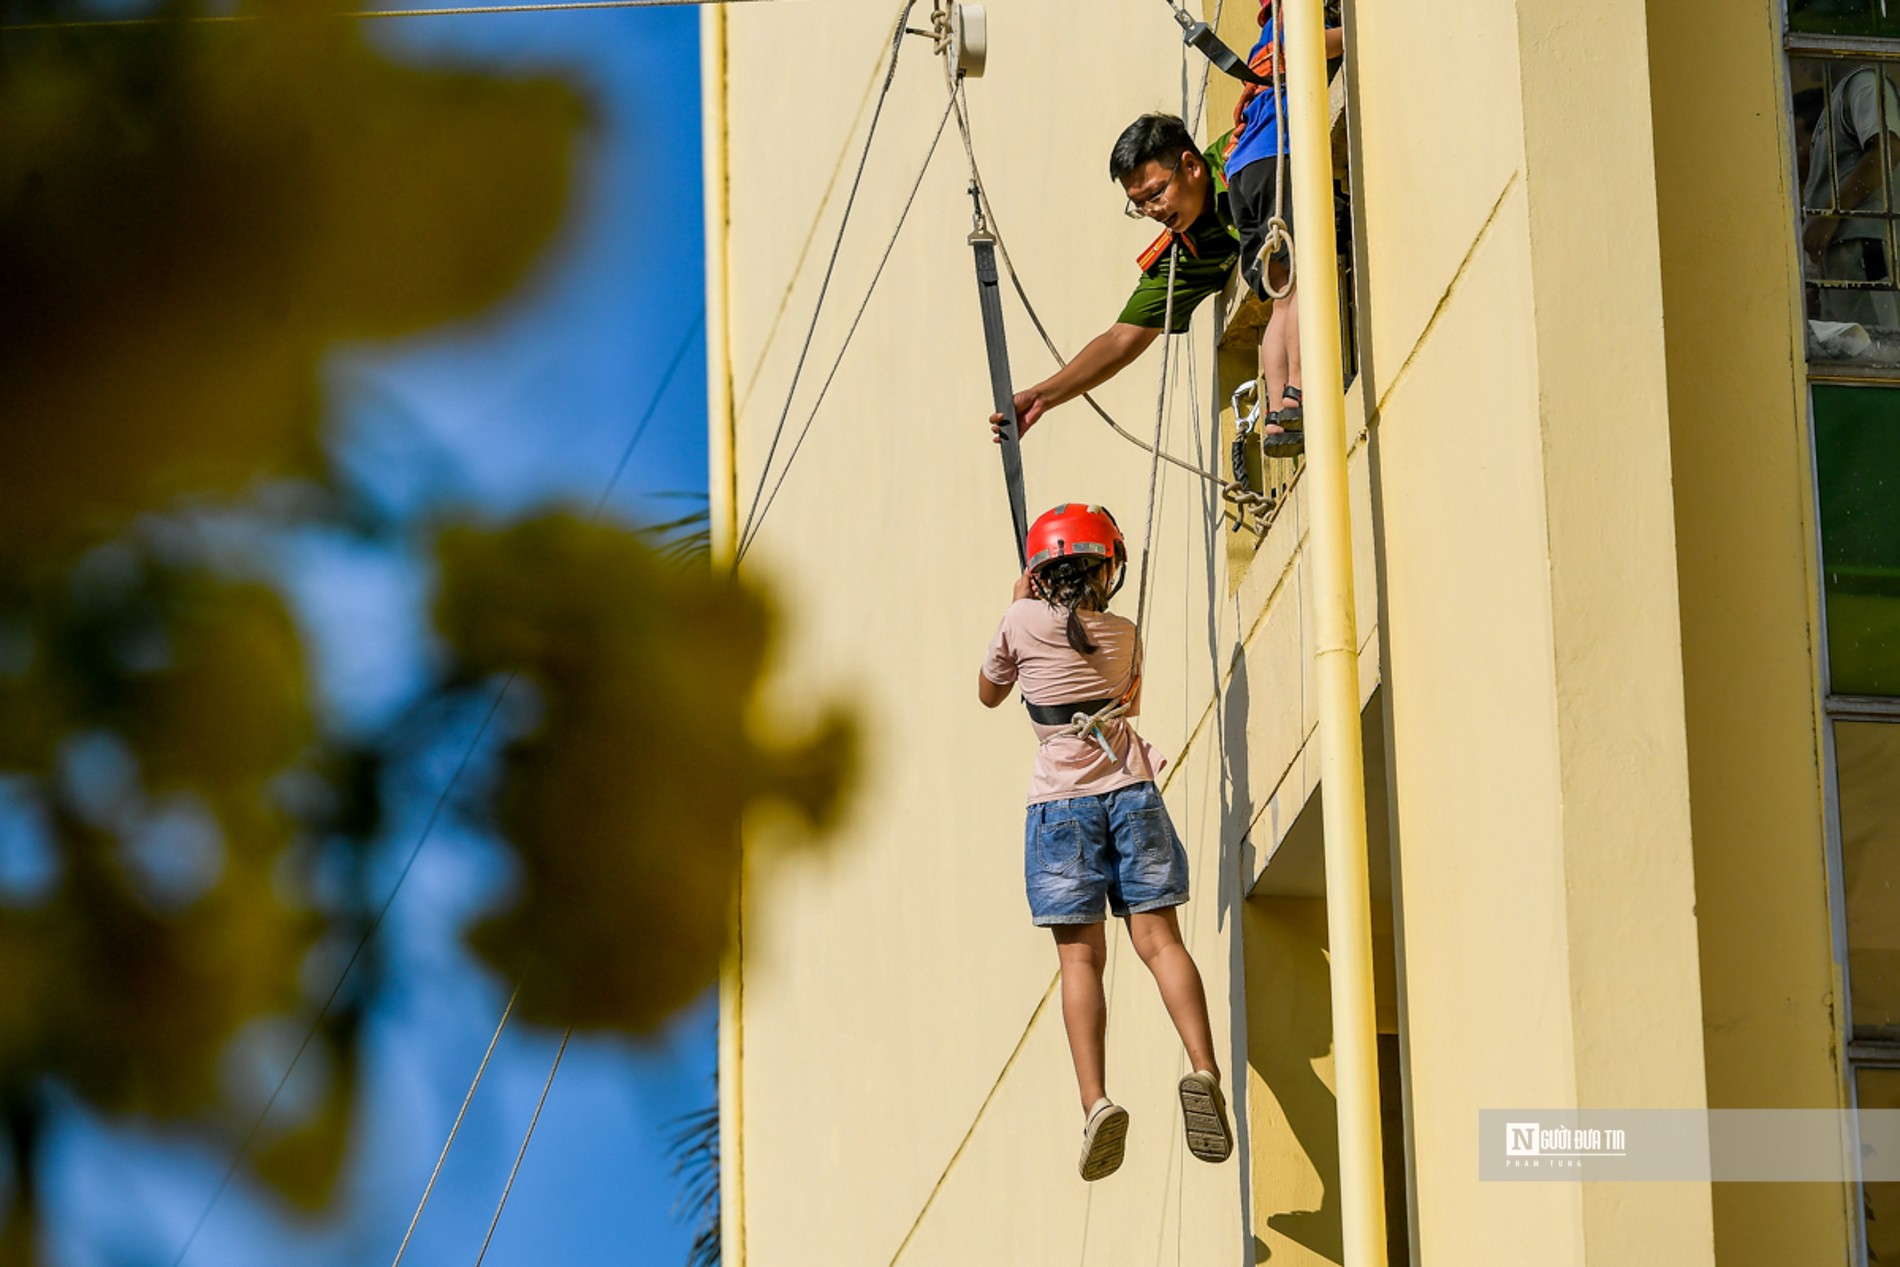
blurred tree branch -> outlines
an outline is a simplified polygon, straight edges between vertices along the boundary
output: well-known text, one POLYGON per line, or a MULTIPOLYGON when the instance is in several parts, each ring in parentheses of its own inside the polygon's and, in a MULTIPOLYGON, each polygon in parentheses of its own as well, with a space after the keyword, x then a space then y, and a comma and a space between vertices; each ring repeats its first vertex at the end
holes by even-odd
MULTIPOLYGON (((0 35, 0 719, 0 848, 35 861, 32 880, 0 879, 0 1115, 11 1183, 0 1195, 0 1267, 26 1267, 38 1252, 39 1163, 56 1086, 102 1114, 175 1125, 233 1148, 262 1100, 232 1087, 227 1064, 261 1021, 305 1026, 382 895, 368 893, 369 857, 388 838, 392 771, 443 737, 456 701, 500 673, 519 673, 540 711, 508 733, 498 778, 467 792, 467 808, 514 847, 520 883, 472 933, 470 946, 504 976, 539 956, 530 1018, 643 1033, 713 978, 728 937, 741 817, 752 804, 786 803, 816 826, 836 812, 850 763, 851 728, 836 715, 799 740, 771 739, 754 703, 771 628, 762 599, 701 563, 694 522, 665 525, 656 551, 635 532, 552 511, 515 524, 449 523, 435 537, 445 662, 400 729, 371 739, 341 735, 315 690, 296 618, 263 557, 269 534, 312 528, 362 532, 361 513, 326 453, 319 369, 338 343, 400 336, 483 311, 520 284, 559 229, 587 116, 563 81, 398 64, 305 3, 267 0, 265 23, 0 35), (165 526, 221 514, 239 526, 237 555, 165 526), (319 495, 283 498, 287 482, 319 495)), ((359 1079, 358 1036, 383 973, 374 953, 319 1030, 314 1084, 249 1158, 252 1173, 308 1209, 325 1202, 346 1149, 359 1079)), ((61 16, 58 5, 0 0, 0 21, 61 16)))

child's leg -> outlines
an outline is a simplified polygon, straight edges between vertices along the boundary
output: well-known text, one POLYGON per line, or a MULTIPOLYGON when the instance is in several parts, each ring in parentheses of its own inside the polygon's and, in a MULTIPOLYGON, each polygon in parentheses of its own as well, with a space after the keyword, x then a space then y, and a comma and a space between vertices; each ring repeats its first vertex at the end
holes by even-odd
MULTIPOLYGON (((1268 322, 1262 332, 1260 350, 1261 375, 1264 381, 1266 409, 1273 412, 1279 410, 1284 390, 1289 382, 1289 365, 1286 335, 1289 322, 1284 301, 1274 301, 1268 322)), ((1284 281, 1284 264, 1269 262, 1276 286, 1284 281)))
POLYGON ((1297 389, 1303 386, 1300 331, 1297 306, 1297 286, 1283 299, 1275 301, 1273 318, 1269 322, 1282 322, 1286 364, 1286 384, 1297 389))
MULTIPOLYGON (((1296 289, 1282 299, 1272 301, 1271 315, 1262 333, 1260 359, 1268 410, 1277 412, 1285 404, 1284 393, 1289 386, 1299 388, 1302 384, 1300 361, 1296 295, 1296 289)), ((1286 275, 1285 265, 1276 261, 1271 263, 1272 275, 1276 286, 1284 283, 1286 275)), ((1278 425, 1272 425, 1268 434, 1282 429, 1278 425)))
POLYGON ((1106 958, 1104 924, 1099 922, 1085 925, 1056 925, 1052 927, 1060 961, 1062 1011, 1085 1115, 1105 1094, 1105 1048, 1106 1006, 1103 983, 1106 958))
MULTIPOLYGON (((1182 1040, 1194 1069, 1219 1075, 1219 1065, 1215 1056, 1208 1013, 1201 977, 1180 936, 1175 908, 1169 907, 1155 911, 1132 914, 1127 918, 1129 933, 1138 954, 1154 976, 1167 1009, 1182 1040)), ((1065 970, 1065 1005, 1067 989, 1065 970)))

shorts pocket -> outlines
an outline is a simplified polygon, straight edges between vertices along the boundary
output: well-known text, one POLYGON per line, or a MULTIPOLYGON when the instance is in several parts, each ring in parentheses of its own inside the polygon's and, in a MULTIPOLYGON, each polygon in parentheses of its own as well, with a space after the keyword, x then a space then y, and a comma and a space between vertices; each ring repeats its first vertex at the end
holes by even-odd
POLYGON ((1136 870, 1143 880, 1153 883, 1166 881, 1174 869, 1177 850, 1176 839, 1165 805, 1157 804, 1131 810, 1126 820, 1133 839, 1133 855, 1136 870))
POLYGON ((1072 815, 1044 811, 1034 835, 1034 847, 1037 864, 1043 871, 1065 874, 1073 873, 1081 857, 1081 834, 1079 825, 1072 815))

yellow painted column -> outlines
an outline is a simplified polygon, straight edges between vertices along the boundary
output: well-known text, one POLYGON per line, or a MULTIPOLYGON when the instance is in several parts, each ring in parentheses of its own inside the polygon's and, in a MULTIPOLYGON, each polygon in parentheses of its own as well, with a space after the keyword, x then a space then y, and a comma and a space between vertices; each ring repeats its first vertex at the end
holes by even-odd
POLYGON ((1338 323, 1330 315, 1339 311, 1331 149, 1322 0, 1294 0, 1285 9, 1287 144, 1293 187, 1295 272, 1299 293, 1306 430, 1305 492, 1312 517, 1310 535, 1315 614, 1315 674, 1319 696, 1318 725, 1338 1120, 1342 1231, 1346 1267, 1380 1267, 1386 1259, 1378 1078, 1358 657, 1343 377, 1338 323))

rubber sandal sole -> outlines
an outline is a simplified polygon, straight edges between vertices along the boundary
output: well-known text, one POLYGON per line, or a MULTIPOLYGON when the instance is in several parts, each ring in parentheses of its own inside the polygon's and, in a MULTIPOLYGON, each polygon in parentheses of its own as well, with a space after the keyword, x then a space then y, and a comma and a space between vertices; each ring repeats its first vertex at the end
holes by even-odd
POLYGON ((1082 1179, 1093 1182, 1114 1173, 1123 1162, 1129 1119, 1126 1109, 1113 1105, 1090 1118, 1084 1133, 1084 1144, 1078 1167, 1082 1179))
POLYGON ((1186 1140, 1189 1151, 1198 1159, 1212 1163, 1224 1162, 1232 1153, 1232 1141, 1224 1098, 1217 1082, 1207 1074, 1196 1072, 1182 1078, 1179 1085, 1179 1095, 1183 1111, 1186 1140))

